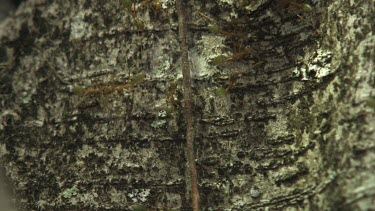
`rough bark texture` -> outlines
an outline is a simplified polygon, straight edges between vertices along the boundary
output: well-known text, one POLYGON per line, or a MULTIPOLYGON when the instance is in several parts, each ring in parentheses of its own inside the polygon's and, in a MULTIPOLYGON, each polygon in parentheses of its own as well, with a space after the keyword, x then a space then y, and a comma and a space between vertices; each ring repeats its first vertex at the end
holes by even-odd
MULTIPOLYGON (((188 1, 186 9, 189 14, 189 53, 192 69, 196 150, 202 210, 244 209, 327 210, 369 210, 374 207, 375 193, 374 75, 375 41, 374 34, 374 2, 366 0, 350 1, 343 0, 310 2, 314 11, 308 13, 286 1, 257 0, 251 1, 210 0, 206 1, 188 1)), ((185 149, 185 128, 181 105, 182 93, 177 24, 174 0, 159 0, 160 6, 153 3, 137 3, 130 8, 125 1, 31 0, 21 6, 11 18, 1 23, 0 46, 0 154, 3 178, 19 210, 88 210, 150 208, 175 210, 191 208, 185 149), (119 90, 141 72, 147 77, 136 86, 119 90), (101 90, 102 94, 86 94, 93 89, 101 90)))

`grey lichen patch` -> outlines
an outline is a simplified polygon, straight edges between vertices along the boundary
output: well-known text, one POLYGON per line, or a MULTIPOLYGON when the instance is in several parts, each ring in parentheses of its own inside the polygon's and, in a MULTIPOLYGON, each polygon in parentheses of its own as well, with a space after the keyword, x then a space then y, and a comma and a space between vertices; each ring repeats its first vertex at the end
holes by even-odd
MULTIPOLYGON (((179 66, 179 63, 173 63, 173 61, 171 57, 170 58, 167 54, 163 54, 158 57, 156 57, 158 61, 159 65, 153 72, 155 74, 155 78, 165 78, 167 74, 168 75, 169 75, 168 71, 169 71, 172 69, 180 70, 175 68, 175 67, 179 66)), ((176 78, 182 78, 180 73, 173 71, 176 72, 176 78)))
MULTIPOLYGON (((349 187, 346 191, 349 196, 350 196, 348 204, 349 204, 357 200, 359 201, 358 206, 359 210, 371 210, 373 207, 373 200, 370 196, 369 198, 365 197, 364 196, 368 194, 375 194, 375 176, 373 175, 364 174, 362 173, 357 176, 361 179, 346 185, 349 185, 349 187)), ((368 161, 373 162, 373 158, 368 161)))
POLYGON ((83 145, 82 149, 78 151, 77 156, 77 157, 81 159, 86 158, 88 158, 90 154, 92 154, 96 152, 94 148, 88 145, 83 145))
POLYGON ((156 207, 162 208, 166 208, 174 210, 176 209, 180 210, 182 207, 182 198, 180 194, 172 193, 165 193, 164 196, 164 201, 160 200, 161 205, 160 205, 156 207), (162 204, 166 204, 164 203, 166 202, 167 205, 165 206, 162 204))
POLYGON ((98 198, 98 194, 94 191, 90 192, 88 192, 81 194, 77 195, 77 202, 81 202, 85 204, 89 204, 94 207, 98 207, 100 203, 99 204, 98 198))
POLYGON ((295 67, 297 68, 293 71, 297 76, 301 76, 302 80, 308 80, 319 79, 331 74, 332 74, 336 71, 340 64, 336 63, 332 63, 332 58, 333 56, 331 51, 329 50, 318 49, 316 52, 312 52, 308 51, 309 52, 305 54, 305 58, 303 60, 303 64, 305 64, 300 67, 295 67), (311 75, 315 75, 312 78, 311 75))
POLYGON ((11 123, 16 123, 20 121, 21 119, 20 114, 19 116, 19 111, 10 109, 5 109, 7 110, 0 110, 1 111, 0 116, 0 131, 4 129, 4 128, 8 126, 12 126, 11 123))
POLYGON ((266 0, 256 0, 252 1, 240 0, 216 0, 216 4, 220 6, 222 8, 222 12, 220 15, 221 19, 228 21, 236 20, 239 18, 241 18, 238 11, 244 11, 248 14, 249 14, 255 11, 262 5, 268 1, 266 0))
POLYGON ((229 56, 229 54, 225 51, 226 47, 224 43, 225 37, 218 36, 214 35, 203 35, 197 43, 197 48, 195 51, 194 48, 191 52, 192 67, 194 68, 194 71, 198 77, 204 76, 208 77, 211 76, 219 71, 214 65, 209 64, 213 59, 219 56, 229 56))
MULTIPOLYGON (((40 60, 36 62, 35 59, 35 55, 29 55, 24 57, 22 61, 20 63, 19 68, 28 68, 29 72, 21 73, 17 70, 14 74, 14 81, 12 81, 12 86, 17 95, 18 100, 23 104, 28 104, 32 103, 32 96, 36 94, 38 82, 37 80, 39 80, 34 76, 37 71, 42 65, 46 58, 43 58, 42 61, 40 60), (32 68, 29 64, 33 64, 32 68), (21 86, 18 85, 22 83, 23 85, 21 86)), ((43 57, 47 55, 41 55, 43 57)))
MULTIPOLYGON (((153 47, 151 51, 153 56, 151 57, 150 63, 153 68, 151 73, 153 78, 169 78, 171 79, 182 78, 180 68, 179 69, 180 64, 180 60, 173 57, 176 57, 172 53, 172 49, 178 49, 178 43, 177 36, 174 40, 158 37, 157 38, 157 43, 152 42, 153 47)), ((177 35, 173 33, 167 33, 165 36, 171 38, 177 35)))
POLYGON ((110 192, 109 190, 110 198, 112 203, 121 204, 125 204, 123 205, 127 204, 127 192, 125 191, 118 190, 115 188, 111 188, 110 192))
POLYGON ((209 60, 211 59, 203 57, 198 53, 196 48, 194 48, 190 50, 189 54, 191 62, 192 73, 193 77, 199 78, 205 78, 210 77, 216 73, 218 71, 216 67, 208 64, 209 60))
POLYGON ((356 64, 358 71, 354 77, 358 80, 366 80, 366 82, 361 84, 357 88, 355 99, 356 103, 361 103, 366 100, 368 105, 371 105, 371 96, 373 100, 375 95, 374 90, 374 86, 375 71, 371 71, 368 73, 368 70, 374 70, 375 68, 374 60, 369 61, 366 59, 368 55, 374 54, 375 44, 375 37, 371 32, 366 35, 366 38, 360 42, 354 52, 354 54, 357 59, 350 57, 351 60, 357 60, 356 64), (367 74, 371 74, 368 78, 367 74))
POLYGON ((299 177, 300 174, 303 174, 303 172, 295 166, 292 167, 280 169, 280 171, 276 174, 274 179, 276 183, 276 184, 280 184, 284 182, 291 182, 299 177))
POLYGON ((289 121, 286 117, 282 116, 278 116, 278 117, 276 120, 270 121, 269 122, 266 126, 265 131, 267 131, 267 135, 270 137, 274 137, 282 135, 287 135, 288 133, 288 125, 289 121))
POLYGON ((0 146, 0 158, 4 156, 9 153, 6 149, 6 144, 1 143, 0 146))
POLYGON ((70 41, 71 40, 78 40, 84 38, 88 38, 92 36, 93 30, 93 29, 88 22, 85 21, 85 16, 92 14, 92 11, 90 10, 81 10, 76 14, 72 20, 71 25, 70 41))
POLYGON ((258 198, 261 194, 262 193, 260 189, 261 188, 259 188, 256 186, 252 186, 250 190, 251 197, 254 198, 258 198))
MULTIPOLYGON (((266 0, 257 0, 255 1, 251 1, 247 2, 247 5, 245 5, 245 9, 250 12, 252 12, 256 10, 262 5, 266 2, 268 1, 266 0)), ((245 2, 247 1, 242 1, 245 2)))
POLYGON ((219 4, 223 4, 232 5, 234 4, 234 1, 232 0, 218 0, 219 4))
MULTIPOLYGON (((197 49, 198 51, 201 55, 202 56, 208 60, 212 59, 218 56, 218 55, 222 55, 225 53, 225 49, 227 48, 224 43, 225 39, 225 37, 209 34, 211 35, 203 35, 199 41, 197 43, 198 47, 197 49)), ((228 55, 230 54, 226 55, 224 56, 230 56, 228 55)))
POLYGON ((146 202, 148 197, 150 194, 150 189, 134 189, 126 195, 134 202, 146 202))
POLYGON ((238 192, 238 193, 233 194, 233 196, 230 201, 237 207, 240 207, 250 203, 254 201, 253 199, 258 197, 261 195, 261 191, 258 187, 254 185, 253 178, 251 175, 238 175, 236 176, 231 178, 231 183, 233 184, 233 188, 239 191, 238 192), (256 191, 257 193, 254 192, 256 191))
POLYGON ((212 114, 213 109, 215 111, 215 115, 222 116, 226 116, 229 114, 230 110, 230 101, 228 96, 220 97, 216 94, 217 87, 212 87, 202 91, 201 96, 205 99, 204 106, 205 104, 204 110, 206 114, 212 114))
POLYGON ((106 47, 107 46, 110 48, 112 48, 107 52, 108 56, 108 60, 107 62, 109 66, 116 66, 118 62, 118 60, 120 49, 118 48, 114 48, 114 46, 115 46, 113 42, 115 42, 112 40, 111 39, 112 43, 106 43, 106 47))

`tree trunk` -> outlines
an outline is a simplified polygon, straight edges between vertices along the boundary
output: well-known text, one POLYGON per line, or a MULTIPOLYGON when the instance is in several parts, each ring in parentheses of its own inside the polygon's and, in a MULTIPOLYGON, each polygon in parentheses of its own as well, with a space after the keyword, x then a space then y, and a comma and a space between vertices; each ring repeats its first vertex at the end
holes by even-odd
MULTIPOLYGON (((246 1, 210 0, 206 1, 186 1, 189 53, 192 78, 195 150, 202 210, 369 210, 375 206, 375 137, 374 133, 375 87, 374 60, 375 56, 374 15, 374 2, 366 0, 351 1, 337 0, 333 1, 263 0, 246 1)), ((178 22, 174 0, 113 1, 31 0, 23 4, 12 17, 1 23, 0 38, 0 153, 3 182, 19 210, 157 210, 191 210, 190 182, 185 149, 185 124, 183 112, 181 63, 178 38, 178 22)))

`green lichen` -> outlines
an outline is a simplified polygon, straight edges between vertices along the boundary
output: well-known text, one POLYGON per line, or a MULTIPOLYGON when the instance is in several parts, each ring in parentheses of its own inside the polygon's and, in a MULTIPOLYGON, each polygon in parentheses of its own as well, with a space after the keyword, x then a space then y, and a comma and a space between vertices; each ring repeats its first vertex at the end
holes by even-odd
POLYGON ((218 66, 225 64, 227 62, 228 58, 229 57, 222 55, 220 55, 210 60, 211 63, 215 65, 220 65, 218 66))
POLYGON ((374 110, 372 111, 375 111, 375 97, 371 97, 373 98, 369 98, 366 102, 366 105, 374 110))
POLYGON ((148 210, 146 206, 142 205, 137 205, 133 207, 132 210, 135 211, 147 211, 148 210))
POLYGON ((306 4, 304 4, 303 7, 304 12, 309 13, 313 11, 313 9, 310 5, 306 4))
POLYGON ((146 75, 144 73, 140 73, 135 75, 132 77, 132 84, 133 84, 135 85, 140 83, 145 79, 146 75))
POLYGON ((227 89, 223 88, 225 87, 220 87, 220 88, 216 90, 216 92, 217 96, 221 97, 225 97, 226 96, 228 92, 227 89))
POLYGON ((152 128, 157 129, 162 127, 167 123, 166 120, 156 120, 152 122, 151 125, 152 128))
POLYGON ((73 188, 69 188, 65 190, 62 194, 64 198, 68 199, 72 198, 72 197, 77 195, 78 191, 78 188, 75 186, 71 187, 73 188))
POLYGON ((173 114, 174 109, 173 105, 168 105, 166 109, 165 110, 166 116, 171 116, 172 112, 173 114))
POLYGON ((80 86, 76 86, 72 88, 72 93, 76 95, 81 95, 85 92, 85 88, 80 86))
POLYGON ((211 31, 213 33, 219 33, 221 30, 220 26, 216 24, 209 24, 207 27, 207 29, 211 31))
POLYGON ((133 1, 131 0, 123 0, 122 3, 122 4, 126 10, 130 11, 132 7, 133 3, 133 1))

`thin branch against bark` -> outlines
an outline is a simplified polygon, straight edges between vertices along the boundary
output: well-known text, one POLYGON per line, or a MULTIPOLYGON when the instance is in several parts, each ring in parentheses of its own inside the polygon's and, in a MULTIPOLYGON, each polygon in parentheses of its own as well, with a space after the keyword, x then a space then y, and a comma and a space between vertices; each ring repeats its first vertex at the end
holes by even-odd
POLYGON ((179 35, 181 54, 182 67, 183 75, 184 97, 184 102, 185 110, 184 108, 186 123, 186 127, 187 157, 188 163, 190 170, 191 181, 192 197, 192 202, 193 210, 199 210, 199 200, 198 179, 196 167, 195 163, 194 146, 194 131, 193 127, 192 100, 192 96, 191 81, 189 61, 188 54, 188 48, 186 42, 185 14, 182 6, 182 0, 176 0, 178 17, 179 27, 179 35))
MULTIPOLYGON (((186 22, 201 23, 187 29, 188 43, 194 43, 194 54, 202 71, 199 78, 194 78, 193 99, 201 99, 194 109, 194 138, 199 145, 195 145, 195 153, 210 155, 199 158, 199 179, 202 196, 199 206, 202 210, 265 210, 296 209, 337 210, 341 207, 348 210, 370 209, 374 206, 372 202, 374 162, 374 114, 372 110, 374 75, 372 60, 375 56, 371 17, 374 7, 369 0, 359 0, 354 4, 345 4, 346 0, 318 1, 313 6, 313 12, 293 11, 274 1, 255 0, 242 4, 224 4, 220 1, 190 1, 186 22), (256 49, 260 58, 248 55, 239 60, 220 66, 210 62, 218 56, 235 55, 250 47, 256 49), (216 96, 215 90, 228 83, 226 78, 238 71, 242 76, 234 85, 227 97, 216 96), (241 35, 247 35, 242 38, 223 34, 221 29, 241 35), (201 187, 203 182, 209 194, 204 195, 201 187), (204 18, 198 11, 216 21, 204 18), (219 31, 210 30, 218 24, 219 31)), ((147 25, 147 29, 142 29, 142 24, 135 23, 129 11, 119 9, 119 1, 53 1, 26 1, 15 14, 1 23, 0 38, 0 152, 1 173, 20 210, 94 210, 115 209, 119 210, 140 209, 158 209, 181 210, 185 208, 186 192, 182 189, 180 169, 186 167, 187 162, 174 136, 180 125, 177 118, 169 119, 167 123, 159 115, 160 110, 149 104, 162 104, 166 93, 160 92, 168 78, 175 75, 168 64, 179 50, 174 47, 180 43, 169 23, 175 23, 176 5, 159 11, 156 4, 136 11, 138 19, 147 25), (144 83, 132 93, 133 106, 126 104, 129 100, 129 93, 116 93, 104 96, 73 96, 70 89, 106 84, 118 85, 127 80, 129 75, 145 71, 150 66, 150 76, 157 79, 144 83), (149 21, 149 14, 161 19, 149 21), (121 69, 127 69, 130 74, 125 74, 121 69), (132 68, 136 62, 140 68, 132 68), (136 204, 125 202, 142 201, 136 204), (138 36, 140 31, 146 36, 138 36)))

